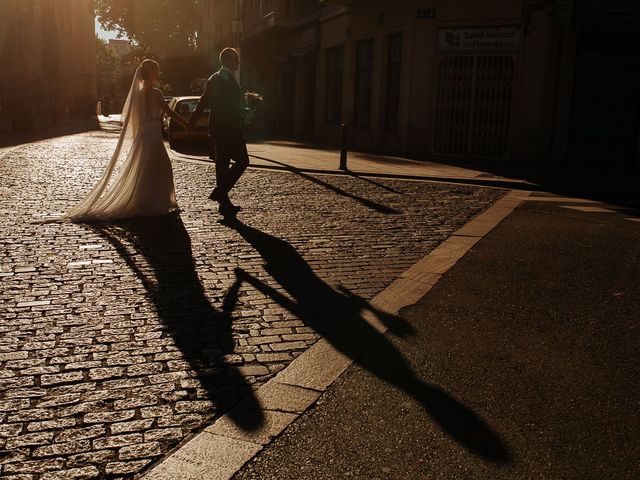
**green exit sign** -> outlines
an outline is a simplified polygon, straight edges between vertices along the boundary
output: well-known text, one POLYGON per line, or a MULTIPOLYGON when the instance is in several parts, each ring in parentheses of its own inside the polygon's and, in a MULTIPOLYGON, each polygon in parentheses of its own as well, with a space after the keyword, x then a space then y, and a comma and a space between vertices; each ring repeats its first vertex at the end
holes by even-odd
POLYGON ((437 9, 433 8, 421 8, 417 10, 417 19, 419 20, 423 20, 432 19, 436 18, 437 13, 437 9))

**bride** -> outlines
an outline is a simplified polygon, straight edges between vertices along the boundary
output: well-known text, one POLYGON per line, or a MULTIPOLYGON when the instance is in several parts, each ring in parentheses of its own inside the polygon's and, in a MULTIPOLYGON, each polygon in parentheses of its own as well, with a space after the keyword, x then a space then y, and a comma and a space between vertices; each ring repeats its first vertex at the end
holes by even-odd
POLYGON ((77 222, 104 221, 136 217, 162 215, 178 210, 171 164, 162 139, 160 119, 162 111, 186 129, 188 125, 179 115, 168 107, 161 91, 152 86, 159 77, 159 65, 153 60, 145 59, 137 68, 122 114, 123 127, 114 153, 102 177, 85 198, 58 219, 77 222), (119 174, 113 182, 109 184, 116 166, 122 158, 124 162, 119 174))

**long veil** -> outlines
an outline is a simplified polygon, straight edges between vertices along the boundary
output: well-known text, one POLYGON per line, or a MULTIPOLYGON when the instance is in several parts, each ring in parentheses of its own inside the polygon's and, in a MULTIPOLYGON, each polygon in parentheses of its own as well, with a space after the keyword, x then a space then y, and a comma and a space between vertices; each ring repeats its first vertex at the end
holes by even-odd
POLYGON ((133 80, 124 105, 121 117, 122 125, 122 130, 114 152, 101 178, 84 199, 65 213, 59 220, 81 221, 85 217, 91 217, 91 212, 101 199, 112 177, 116 167, 122 158, 126 160, 123 169, 127 169, 127 163, 133 161, 129 153, 133 142, 146 117, 146 104, 143 91, 143 83, 141 67, 139 66, 135 72, 133 80))

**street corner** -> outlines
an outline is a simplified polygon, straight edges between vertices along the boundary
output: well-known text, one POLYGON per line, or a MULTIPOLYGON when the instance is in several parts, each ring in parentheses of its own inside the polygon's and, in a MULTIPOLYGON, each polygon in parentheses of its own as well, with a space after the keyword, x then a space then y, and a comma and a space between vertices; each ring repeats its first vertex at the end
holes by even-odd
MULTIPOLYGON (((241 412, 255 408, 272 408, 297 414, 309 402, 301 397, 290 406, 271 406, 272 396, 260 390, 313 345, 343 319, 360 327, 367 321, 359 314, 373 297, 472 218, 504 195, 502 190, 378 178, 372 182, 357 178, 264 171, 247 171, 232 198, 244 207, 232 224, 225 224, 208 198, 214 172, 211 166, 173 161, 180 215, 91 225, 31 223, 46 213, 62 212, 96 182, 116 140, 114 132, 97 131, 28 144, 4 156, 0 171, 9 183, 0 192, 3 247, 0 299, 2 307, 0 366, 2 370, 3 475, 74 475, 78 478, 113 475, 131 476, 146 471, 175 447, 226 414, 231 428, 257 429, 263 422, 241 412), (242 401, 239 415, 229 412, 242 401)), ((228 438, 227 430, 215 433, 228 438)))

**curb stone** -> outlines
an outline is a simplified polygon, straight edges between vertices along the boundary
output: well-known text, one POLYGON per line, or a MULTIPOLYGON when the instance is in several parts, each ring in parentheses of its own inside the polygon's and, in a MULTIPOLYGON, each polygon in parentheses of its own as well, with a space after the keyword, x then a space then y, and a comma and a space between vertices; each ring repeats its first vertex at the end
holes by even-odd
MULTIPOLYGON (((193 437, 141 476, 141 480, 198 480, 205 478, 212 480, 229 479, 318 400, 321 394, 353 363, 352 359, 339 352, 327 340, 321 339, 273 378, 258 389, 256 393, 263 420, 262 425, 255 431, 247 432, 237 427, 231 419, 240 414, 249 416, 256 407, 242 402, 230 412, 222 416, 200 433, 193 437)), ((525 200, 531 192, 514 190, 455 232, 452 236, 406 271, 370 302, 375 308, 396 315, 403 308, 414 304, 428 292, 446 272, 478 242, 525 200)), ((381 335, 388 329, 371 313, 363 316, 381 335)))

